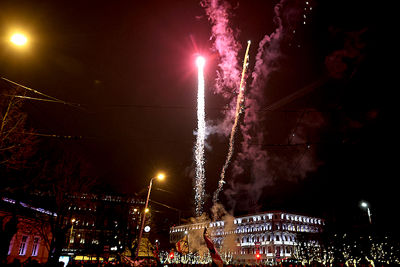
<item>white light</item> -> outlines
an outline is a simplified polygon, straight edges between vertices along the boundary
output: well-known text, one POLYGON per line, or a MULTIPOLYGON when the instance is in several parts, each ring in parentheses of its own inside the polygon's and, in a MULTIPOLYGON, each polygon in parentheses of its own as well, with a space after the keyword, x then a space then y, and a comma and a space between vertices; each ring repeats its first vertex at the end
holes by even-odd
POLYGON ((201 56, 198 56, 196 60, 196 64, 199 68, 203 68, 205 64, 205 58, 201 56))
POLYGON ((149 227, 151 226, 146 226, 144 229, 145 232, 149 232, 151 228, 149 227))
POLYGON ((12 35, 10 39, 11 42, 18 46, 22 46, 26 44, 27 42, 27 37, 24 35, 19 33, 15 33, 17 34, 12 35))
POLYGON ((204 75, 203 68, 205 63, 205 59, 199 55, 196 60, 196 63, 198 67, 198 83, 197 106, 197 133, 195 149, 195 157, 196 167, 195 174, 196 172, 195 187, 195 212, 197 216, 201 216, 203 207, 205 191, 204 187, 205 183, 204 153, 205 142, 206 134, 205 111, 205 92, 204 75))

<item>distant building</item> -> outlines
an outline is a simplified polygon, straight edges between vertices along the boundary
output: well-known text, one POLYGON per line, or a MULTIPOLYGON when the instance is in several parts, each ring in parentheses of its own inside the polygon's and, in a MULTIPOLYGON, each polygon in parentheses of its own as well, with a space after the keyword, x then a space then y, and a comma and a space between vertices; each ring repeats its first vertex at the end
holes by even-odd
MULTIPOLYGON (((106 260, 132 247, 139 228, 145 200, 130 196, 77 193, 69 196, 70 204, 62 215, 64 219, 62 227, 66 233, 65 240, 65 245, 61 254, 75 260, 106 260)), ((49 249, 51 238, 51 232, 48 224, 50 215, 56 217, 61 215, 42 208, 38 208, 24 202, 17 202, 10 198, 3 197, 0 201, 0 217, 3 224, 12 216, 10 210, 18 210, 18 229, 10 243, 8 262, 18 259, 22 262, 29 258, 34 259, 41 263, 47 262, 49 254, 49 249), (45 237, 42 233, 48 233, 45 237)))
MULTIPOLYGON (((39 263, 43 263, 47 262, 49 251, 49 249, 44 239, 51 239, 51 233, 48 225, 43 225, 41 220, 25 215, 17 215, 17 231, 12 238, 9 247, 7 261, 10 263, 17 259, 22 263, 26 261, 33 260, 37 261, 39 263)), ((4 225, 12 218, 13 214, 6 211, 0 211, 0 216, 4 225)))
POLYGON ((118 253, 124 252, 127 247, 131 247, 137 233, 140 223, 141 212, 143 211, 144 201, 135 197, 116 195, 77 194, 70 197, 77 199, 68 208, 69 216, 65 218, 64 225, 69 228, 67 239, 67 244, 62 253, 69 256, 76 260, 92 260, 98 257, 105 259, 112 257, 118 253))
MULTIPOLYGON (((190 235, 203 230, 206 227, 218 250, 223 250, 224 240, 228 238, 232 241, 232 236, 236 242, 234 251, 230 251, 227 253, 220 252, 221 256, 228 254, 231 260, 237 262, 275 262, 287 258, 291 258, 295 256, 297 247, 297 239, 300 233, 309 233, 315 236, 319 235, 323 230, 324 220, 320 218, 304 215, 290 213, 286 213, 281 211, 273 211, 233 218, 233 222, 219 221, 204 223, 189 224, 171 227, 170 230, 170 241, 173 245, 180 240, 187 232, 189 239, 189 247, 190 245, 190 235)), ((315 246, 319 246, 318 240, 308 240, 315 246)))

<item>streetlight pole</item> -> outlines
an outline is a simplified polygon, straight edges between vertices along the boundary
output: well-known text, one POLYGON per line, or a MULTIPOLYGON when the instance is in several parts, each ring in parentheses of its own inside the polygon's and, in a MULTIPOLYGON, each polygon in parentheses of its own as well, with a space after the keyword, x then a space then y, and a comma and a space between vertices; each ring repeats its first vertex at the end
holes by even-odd
POLYGON ((370 209, 368 203, 366 202, 362 202, 361 205, 362 207, 367 209, 368 219, 369 217, 369 223, 372 224, 371 215, 370 209))
POLYGON ((74 219, 72 219, 71 222, 71 227, 68 243, 68 249, 70 248, 71 238, 72 237, 74 224, 76 220, 74 219))
POLYGON ((154 179, 156 178, 160 180, 164 179, 164 174, 160 174, 156 177, 151 178, 148 189, 148 191, 145 206, 143 213, 140 229, 138 240, 135 257, 138 257, 140 248, 141 241, 144 225, 145 221, 146 213, 148 207, 149 197, 150 195, 153 182, 154 179))

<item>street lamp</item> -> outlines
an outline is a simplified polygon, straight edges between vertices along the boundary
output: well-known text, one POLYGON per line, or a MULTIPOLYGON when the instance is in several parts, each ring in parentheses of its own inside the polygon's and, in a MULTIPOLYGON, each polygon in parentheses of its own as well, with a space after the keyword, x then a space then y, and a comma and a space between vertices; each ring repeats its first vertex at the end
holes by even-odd
POLYGON ((74 217, 71 221, 71 227, 70 234, 68 242, 68 248, 70 248, 71 239, 73 231, 73 227, 76 220, 75 219, 74 217))
POLYGON ((18 33, 13 34, 10 38, 10 40, 14 45, 19 46, 23 46, 27 44, 28 40, 28 39, 24 34, 18 33))
POLYGON ((367 202, 363 201, 361 203, 361 207, 364 208, 368 209, 367 210, 368 217, 369 219, 369 223, 372 224, 371 218, 371 214, 370 210, 369 205, 367 202))
POLYGON ((151 190, 153 182, 154 179, 163 180, 164 180, 165 176, 163 173, 159 173, 156 177, 151 178, 148 189, 148 192, 146 200, 145 207, 143 213, 141 224, 139 235, 138 242, 136 250, 136 255, 134 256, 138 257, 140 246, 142 236, 145 220, 146 214, 149 210, 148 207, 148 203, 151 190))

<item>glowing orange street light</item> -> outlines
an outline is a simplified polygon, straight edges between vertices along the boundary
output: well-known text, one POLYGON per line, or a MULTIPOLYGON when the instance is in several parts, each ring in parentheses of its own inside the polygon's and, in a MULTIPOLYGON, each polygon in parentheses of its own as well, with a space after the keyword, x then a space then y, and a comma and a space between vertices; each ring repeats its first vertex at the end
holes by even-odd
POLYGON ((160 172, 157 176, 157 179, 160 180, 164 180, 165 178, 165 174, 161 173, 160 172))
POLYGON ((28 39, 24 34, 20 33, 17 33, 13 34, 10 38, 10 40, 14 45, 19 46, 23 46, 27 44, 28 40, 28 39))

